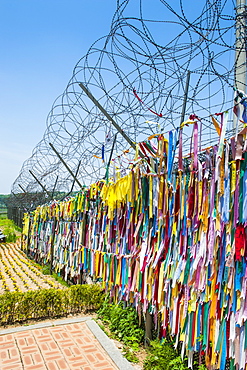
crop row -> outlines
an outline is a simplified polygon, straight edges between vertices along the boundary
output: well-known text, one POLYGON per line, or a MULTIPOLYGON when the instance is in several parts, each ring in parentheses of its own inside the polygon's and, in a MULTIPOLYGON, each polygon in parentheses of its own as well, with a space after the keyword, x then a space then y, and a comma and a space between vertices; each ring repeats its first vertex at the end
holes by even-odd
POLYGON ((30 260, 26 257, 24 253, 20 250, 18 243, 2 243, 0 246, 0 293, 11 291, 22 292, 44 288, 61 288, 60 284, 56 282, 53 278, 49 276, 43 275, 39 268, 30 260))

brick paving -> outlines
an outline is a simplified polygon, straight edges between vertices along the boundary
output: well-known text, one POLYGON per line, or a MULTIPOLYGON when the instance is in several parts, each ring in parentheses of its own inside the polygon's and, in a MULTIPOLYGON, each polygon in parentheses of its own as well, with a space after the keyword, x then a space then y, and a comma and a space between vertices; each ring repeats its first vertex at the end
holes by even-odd
POLYGON ((81 322, 71 324, 47 327, 36 329, 30 329, 20 332, 16 332, 9 334, 0 335, 0 370, 114 370, 118 368, 108 355, 90 330, 85 322, 81 322))

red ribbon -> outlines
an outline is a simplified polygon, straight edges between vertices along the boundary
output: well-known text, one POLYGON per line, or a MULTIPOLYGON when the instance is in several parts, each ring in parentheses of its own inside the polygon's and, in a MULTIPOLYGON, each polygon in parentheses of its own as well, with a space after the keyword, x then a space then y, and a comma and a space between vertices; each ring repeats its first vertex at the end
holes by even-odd
POLYGON ((137 99, 151 112, 156 115, 160 117, 162 117, 162 113, 158 113, 154 111, 148 107, 146 105, 141 99, 136 92, 136 90, 134 87, 133 92, 134 94, 137 99))

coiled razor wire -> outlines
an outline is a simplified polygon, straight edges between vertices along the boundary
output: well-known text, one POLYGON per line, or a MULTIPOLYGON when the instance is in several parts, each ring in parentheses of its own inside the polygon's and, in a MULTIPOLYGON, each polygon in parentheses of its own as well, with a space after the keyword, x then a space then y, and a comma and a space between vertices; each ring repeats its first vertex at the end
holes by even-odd
MULTIPOLYGON (((197 2, 190 0, 153 0, 151 4, 143 0, 117 0, 117 9, 113 17, 110 31, 108 35, 97 40, 75 66, 72 77, 63 94, 56 99, 47 118, 47 127, 42 140, 34 149, 31 157, 24 162, 19 175, 12 186, 12 192, 19 195, 20 204, 27 204, 28 196, 32 198, 33 207, 50 197, 46 194, 41 200, 41 185, 30 175, 30 169, 53 197, 60 198, 74 190, 80 190, 77 182, 72 189, 74 179, 54 152, 49 144, 51 142, 75 175, 79 165, 78 178, 81 184, 87 185, 105 177, 107 163, 112 147, 112 139, 117 131, 100 111, 85 94, 79 85, 81 82, 87 88, 135 144, 144 140, 150 135, 160 132, 165 133, 180 126, 187 73, 191 71, 186 109, 186 118, 190 114, 195 114, 200 117, 202 126, 201 147, 209 146, 217 142, 217 134, 211 122, 210 115, 233 107, 233 88, 237 87, 235 81, 235 26, 236 18, 233 0, 209 0, 197 2), (111 138, 104 148, 105 162, 102 161, 102 148, 106 137, 111 138)), ((109 170, 111 175, 115 165, 124 173, 129 164, 129 158, 133 158, 133 149, 128 154, 129 144, 118 133, 113 152, 114 164, 109 170)), ((189 127, 184 136, 183 148, 189 150, 191 132, 189 127)), ((233 135, 232 113, 227 130, 227 136, 233 135)), ((243 36, 243 48, 245 48, 245 34, 243 36)))

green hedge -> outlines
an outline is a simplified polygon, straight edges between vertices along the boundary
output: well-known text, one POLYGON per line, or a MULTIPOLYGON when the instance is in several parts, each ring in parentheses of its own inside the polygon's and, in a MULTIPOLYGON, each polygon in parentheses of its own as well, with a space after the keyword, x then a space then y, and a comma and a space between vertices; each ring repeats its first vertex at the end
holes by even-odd
POLYGON ((43 289, 25 292, 7 292, 1 295, 0 296, 0 325, 11 324, 32 319, 51 318, 59 316, 64 316, 81 312, 87 310, 98 310, 104 301, 104 294, 98 285, 74 285, 69 288, 63 289, 43 289))

